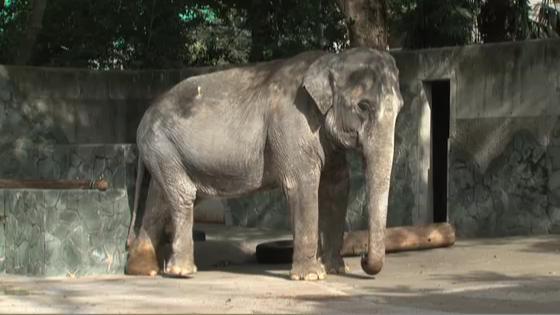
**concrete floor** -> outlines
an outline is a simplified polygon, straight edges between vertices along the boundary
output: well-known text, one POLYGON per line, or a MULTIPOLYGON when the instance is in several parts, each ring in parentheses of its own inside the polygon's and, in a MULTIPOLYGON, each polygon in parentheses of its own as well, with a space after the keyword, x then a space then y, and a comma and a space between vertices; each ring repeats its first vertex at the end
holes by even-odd
MULTIPOLYGON (((374 277, 366 276, 361 270, 358 257, 346 258, 352 272, 344 276, 329 276, 326 280, 317 282, 298 282, 287 280, 289 265, 257 265, 248 259, 252 242, 233 237, 235 245, 223 250, 215 250, 227 245, 211 233, 204 247, 198 246, 200 271, 192 278, 184 279, 114 276, 72 278, 36 278, 8 275, 0 276, 0 313, 323 313, 327 314, 426 313, 560 313, 560 236, 524 237, 459 241, 455 246, 449 248, 391 254, 387 256, 386 266, 380 274, 374 277), (241 265, 219 262, 223 255, 236 256, 241 265), (203 260, 202 255, 215 258, 203 260)), ((262 234, 249 233, 249 240, 262 241, 262 234)), ((280 233, 271 238, 281 238, 280 233)))

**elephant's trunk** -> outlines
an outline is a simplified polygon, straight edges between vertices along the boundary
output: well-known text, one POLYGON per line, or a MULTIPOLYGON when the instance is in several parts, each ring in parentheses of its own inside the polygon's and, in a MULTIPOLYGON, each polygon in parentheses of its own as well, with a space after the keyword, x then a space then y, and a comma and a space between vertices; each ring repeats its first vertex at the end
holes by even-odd
POLYGON ((386 126, 391 124, 390 123, 380 126, 374 132, 369 145, 364 145, 365 174, 367 189, 368 215, 369 215, 368 225, 369 233, 367 256, 362 257, 361 265, 364 271, 368 274, 373 275, 380 272, 384 263, 385 253, 385 234, 387 217, 388 201, 393 159, 394 141, 394 121, 392 126, 386 126))

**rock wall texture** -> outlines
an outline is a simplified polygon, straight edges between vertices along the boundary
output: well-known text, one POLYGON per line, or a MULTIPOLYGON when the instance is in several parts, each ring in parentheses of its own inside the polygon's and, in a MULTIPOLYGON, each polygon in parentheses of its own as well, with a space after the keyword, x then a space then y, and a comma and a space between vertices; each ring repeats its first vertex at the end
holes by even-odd
POLYGON ((30 146, 45 144, 89 144, 112 143, 135 143, 136 128, 143 113, 153 98, 184 78, 203 72, 208 72, 206 68, 181 70, 155 71, 99 72, 80 69, 65 69, 0 66, 0 153, 11 154, 10 150, 17 150, 30 146))
MULTIPOLYGON (((104 192, 92 190, 5 189, 0 191, 0 208, 4 214, 4 222, 0 240, 4 246, 0 246, 0 265, 7 273, 55 276, 60 275, 76 275, 114 273, 122 273, 126 259, 125 243, 130 217, 128 191, 132 186, 136 164, 136 154, 131 145, 54 145, 24 151, 26 159, 19 161, 26 167, 18 168, 21 177, 34 178, 82 179, 93 180, 103 178, 109 182, 110 189, 104 192)), ((14 174, 12 169, 7 168, 10 172, 5 174, 14 174)))
MULTIPOLYGON (((560 119, 556 117, 540 118, 502 119, 491 119, 495 129, 505 125, 517 124, 522 127, 504 141, 504 149, 483 168, 477 163, 475 158, 459 142, 452 142, 449 171, 450 177, 449 186, 450 219, 457 227, 461 236, 491 236, 560 233, 560 212, 559 175, 560 157, 559 153, 560 119), (549 125, 546 120, 553 121, 552 129, 546 133, 551 136, 549 143, 543 143, 538 140, 538 125, 549 125)), ((458 128, 465 124, 472 125, 464 128, 468 129, 473 125, 470 121, 458 122, 458 128)))
POLYGON ((0 179, 70 179, 93 180, 103 178, 109 181, 110 189, 106 192, 75 190, 50 190, 0 189, 0 272, 55 276, 109 273, 122 273, 126 256, 125 241, 130 218, 130 206, 137 160, 135 150, 134 142, 137 124, 152 99, 183 78, 209 70, 195 69, 164 71, 100 72, 76 69, 58 69, 0 66, 0 179))
POLYGON ((558 202, 558 167, 560 160, 558 145, 560 109, 560 40, 549 40, 424 50, 394 53, 401 72, 401 82, 413 90, 406 106, 418 107, 415 115, 409 117, 411 123, 418 122, 413 128, 418 144, 409 161, 417 173, 409 177, 416 202, 412 212, 412 222, 422 223, 430 220, 429 196, 430 188, 426 181, 429 177, 430 123, 429 119, 431 107, 426 83, 432 80, 446 79, 450 81, 450 132, 449 141, 447 203, 448 220, 456 225, 458 236, 469 237, 559 233, 560 217, 558 202))

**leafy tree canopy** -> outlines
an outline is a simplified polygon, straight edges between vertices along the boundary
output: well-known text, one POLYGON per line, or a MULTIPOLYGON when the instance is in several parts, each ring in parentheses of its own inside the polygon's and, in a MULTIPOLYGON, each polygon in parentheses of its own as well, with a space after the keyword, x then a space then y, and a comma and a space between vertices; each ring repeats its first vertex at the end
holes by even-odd
MULTIPOLYGON (((25 48, 21 43, 25 38, 31 44, 30 55, 25 64, 57 66, 88 67, 98 69, 168 68, 195 65, 213 65, 259 61, 288 56, 304 50, 317 49, 338 50, 348 46, 348 27, 352 20, 345 19, 337 4, 352 0, 199 0, 169 0, 165 1, 147 0, 0 0, 0 64, 12 64, 25 48), (45 4, 38 20, 37 3, 45 4)), ((364 0, 373 3, 384 3, 387 10, 387 26, 390 32, 391 47, 417 48, 445 46, 497 41, 556 36, 560 33, 559 0, 543 0, 533 9, 527 0, 364 0)))

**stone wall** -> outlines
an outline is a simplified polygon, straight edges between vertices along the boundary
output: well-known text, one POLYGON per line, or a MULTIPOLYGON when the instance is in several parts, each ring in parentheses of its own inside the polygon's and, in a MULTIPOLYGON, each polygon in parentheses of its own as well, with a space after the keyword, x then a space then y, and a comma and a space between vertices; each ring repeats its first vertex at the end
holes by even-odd
POLYGON ((126 256, 125 242, 130 216, 137 160, 134 142, 138 122, 151 100, 183 78, 213 70, 206 68, 160 71, 99 72, 80 69, 64 69, 0 66, 0 179, 69 179, 92 180, 103 178, 109 182, 110 189, 106 192, 71 190, 0 189, 0 272, 55 276, 109 273, 122 273, 126 256))
MULTIPOLYGON (((69 144, 135 143, 136 128, 143 113, 152 99, 182 79, 209 70, 204 68, 162 71, 130 71, 122 72, 116 71, 100 72, 81 69, 66 69, 0 66, 0 152, 7 154, 10 150, 43 144, 69 144)), ((1 156, 4 161, 6 156, 1 156)))
POLYGON ((411 124, 418 123, 415 132, 418 145, 411 157, 417 171, 410 179, 417 202, 412 213, 413 222, 423 223, 430 220, 429 198, 430 106, 425 83, 431 80, 448 79, 451 85, 451 108, 448 171, 448 219, 457 226, 458 235, 471 237, 555 233, 560 233, 559 180, 560 150, 558 149, 560 124, 560 40, 544 40, 476 46, 471 46, 395 53, 405 91, 411 89, 413 97, 407 101, 407 106, 415 107, 411 124))
POLYGON ((126 256, 125 243, 127 230, 130 220, 130 207, 136 164, 135 145, 122 143, 134 143, 136 126, 143 112, 153 98, 185 76, 189 76, 204 69, 177 71, 100 72, 74 69, 56 69, 0 66, 0 179, 70 179, 93 180, 103 178, 109 182, 110 188, 107 192, 80 190, 60 190, 0 189, 0 272, 53 276, 95 273, 122 273, 126 256))
POLYGON ((82 179, 93 180, 103 178, 109 182, 110 189, 104 192, 92 190, 6 189, 0 190, 0 210, 4 217, 0 238, 2 242, 0 248, 0 271, 4 270, 9 273, 52 276, 115 273, 122 273, 126 257, 125 242, 130 220, 129 201, 136 164, 136 154, 132 145, 54 145, 26 150, 23 162, 18 174, 25 178, 68 179, 82 179))

